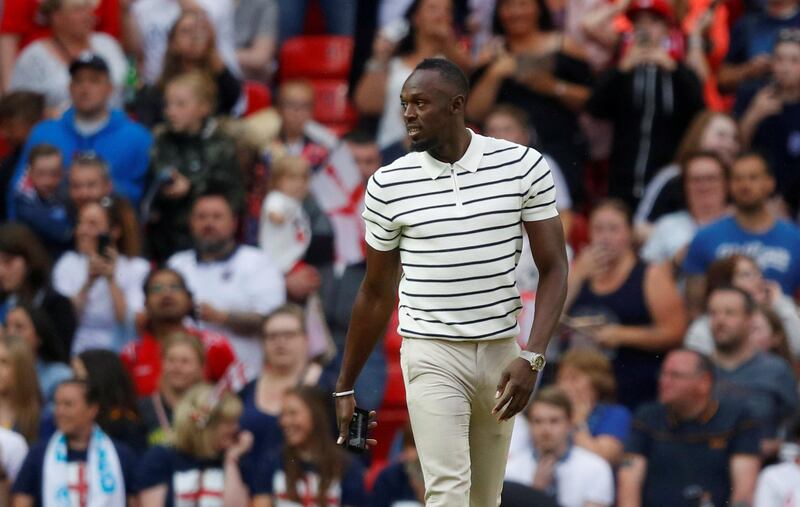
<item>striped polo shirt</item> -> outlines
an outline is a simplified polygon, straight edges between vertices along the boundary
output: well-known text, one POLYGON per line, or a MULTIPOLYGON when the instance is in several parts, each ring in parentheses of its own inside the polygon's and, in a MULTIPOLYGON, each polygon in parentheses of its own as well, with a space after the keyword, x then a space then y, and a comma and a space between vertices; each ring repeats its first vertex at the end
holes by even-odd
POLYGON ((542 220, 557 216, 554 183, 547 163, 542 154, 533 149, 506 141, 482 136, 470 131, 472 137, 469 147, 461 159, 453 164, 440 162, 426 152, 413 152, 378 170, 369 180, 365 197, 366 243, 381 252, 399 248, 403 274, 400 286, 399 322, 398 333, 405 337, 459 340, 490 340, 517 336, 519 329, 516 318, 522 306, 515 280, 515 268, 522 249, 522 222, 542 220))

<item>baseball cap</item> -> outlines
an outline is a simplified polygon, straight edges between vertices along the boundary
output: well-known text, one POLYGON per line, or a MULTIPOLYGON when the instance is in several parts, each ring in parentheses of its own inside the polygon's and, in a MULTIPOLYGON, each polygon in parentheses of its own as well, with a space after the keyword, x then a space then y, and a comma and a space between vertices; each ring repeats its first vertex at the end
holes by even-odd
POLYGON ((78 56, 75 60, 72 61, 69 67, 69 72, 72 77, 79 70, 85 68, 89 68, 109 74, 109 68, 105 60, 96 54, 87 51, 78 56))
POLYGON ((647 11, 661 17, 670 22, 673 21, 673 11, 671 6, 667 0, 632 0, 626 12, 626 16, 632 21, 636 14, 647 11))

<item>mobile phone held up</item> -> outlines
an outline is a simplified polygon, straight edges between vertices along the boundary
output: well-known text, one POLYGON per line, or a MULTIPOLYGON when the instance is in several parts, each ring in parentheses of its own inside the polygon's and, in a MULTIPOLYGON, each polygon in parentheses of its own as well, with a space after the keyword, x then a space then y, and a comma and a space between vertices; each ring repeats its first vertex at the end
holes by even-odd
POLYGON ((102 256, 107 257, 107 250, 110 245, 110 236, 106 233, 98 235, 97 246, 97 253, 102 256))
POLYGON ((369 411, 356 407, 354 411, 353 416, 349 425, 348 436, 346 442, 346 448, 357 453, 364 453, 367 449, 367 435, 369 423, 369 411))

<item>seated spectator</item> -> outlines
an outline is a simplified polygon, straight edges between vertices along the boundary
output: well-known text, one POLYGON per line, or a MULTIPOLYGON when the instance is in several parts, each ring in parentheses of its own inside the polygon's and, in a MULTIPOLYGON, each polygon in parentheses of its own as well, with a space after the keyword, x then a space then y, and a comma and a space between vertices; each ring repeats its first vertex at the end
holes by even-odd
POLYGON ((648 265, 637 256, 632 244, 632 229, 628 209, 622 201, 608 200, 598 205, 591 213, 589 219, 590 244, 577 256, 569 275, 567 300, 565 306, 566 324, 577 332, 572 345, 582 336, 592 344, 613 353, 613 365, 618 388, 618 399, 621 404, 632 410, 642 403, 654 399, 656 394, 656 377, 664 352, 679 345, 686 326, 684 306, 668 266, 656 264, 648 265), (588 319, 592 325, 581 324, 588 319))
POLYGON ((143 284, 145 296, 144 307, 145 312, 141 319, 144 332, 138 341, 129 343, 121 352, 121 359, 134 382, 138 396, 150 396, 157 392, 162 374, 162 345, 175 333, 187 333, 197 337, 204 346, 206 357, 204 373, 207 380, 215 382, 221 379, 229 368, 237 359, 226 337, 207 329, 195 327, 188 322, 194 311, 194 301, 181 274, 171 269, 159 269, 151 272, 143 284))
POLYGON ((234 16, 236 53, 237 59, 244 76, 248 79, 264 82, 269 80, 273 73, 274 59, 277 47, 279 10, 277 0, 241 0, 236 3, 234 16))
MULTIPOLYGON (((8 208, 6 200, 9 193, 10 184, 22 153, 25 142, 34 126, 44 118, 44 97, 32 92, 17 91, 6 94, 0 98, 0 134, 8 146, 8 152, 0 161, 0 221, 5 221, 8 208)), ((6 35, 0 31, 0 61, 3 57, 2 41, 6 35)), ((0 71, 0 80, 6 76, 0 71)), ((7 13, 8 9, 4 9, 3 13, 7 13)))
POLYGON ((94 22, 93 3, 85 0, 46 0, 41 3, 40 12, 52 28, 52 35, 32 43, 21 52, 15 63, 10 85, 10 90, 25 90, 40 93, 45 96, 47 108, 54 113, 60 113, 70 106, 70 78, 75 62, 87 59, 91 53, 102 58, 109 68, 108 72, 113 88, 112 102, 115 107, 122 106, 122 91, 128 71, 128 62, 121 48, 115 39, 107 34, 94 31, 94 22))
POLYGON ((146 397, 141 398, 139 402, 139 411, 148 433, 147 437, 148 445, 164 445, 171 441, 174 436, 172 429, 173 417, 175 408, 189 390, 204 380, 205 356, 205 349, 202 342, 195 336, 186 333, 178 332, 168 337, 162 348, 162 372, 158 391, 146 397))
POLYGON ((40 430, 44 425, 40 426, 43 405, 35 368, 35 358, 29 346, 22 338, 10 336, 0 338, 0 370, 3 374, 0 378, 0 427, 11 429, 22 435, 29 444, 35 443, 40 436, 40 430))
MULTIPOLYGON (((325 33, 353 36, 356 16, 356 3, 352 0, 321 0, 319 4, 322 10, 325 21, 325 33)), ((280 17, 280 41, 282 42, 291 37, 302 34, 309 4, 308 0, 278 0, 280 17)))
POLYGON ((235 237, 237 221, 229 201, 222 194, 208 194, 199 197, 192 208, 190 224, 194 245, 193 249, 176 253, 167 261, 170 267, 182 274, 197 303, 197 319, 211 330, 223 333, 228 336, 239 360, 246 368, 248 380, 254 378, 262 364, 262 349, 259 339, 263 317, 285 301, 285 292, 283 276, 268 256, 255 247, 238 244, 235 237))
POLYGON ((786 444, 795 448, 781 463, 771 465, 762 470, 758 477, 753 504, 754 507, 792 506, 796 499, 800 498, 800 454, 798 450, 800 446, 800 417, 795 416, 787 431, 786 444))
POLYGON ((354 103, 361 114, 380 117, 377 133, 377 142, 382 149, 404 138, 406 131, 399 105, 399 97, 402 86, 418 63, 426 58, 444 56, 458 65, 465 71, 469 71, 471 64, 468 52, 458 42, 454 27, 453 4, 452 0, 419 0, 411 3, 405 15, 409 28, 407 35, 400 41, 391 41, 382 33, 378 33, 373 41, 372 55, 365 65, 364 71, 355 88, 354 103))
POLYGON ((755 344, 759 351, 770 353, 783 359, 793 368, 796 378, 800 372, 800 365, 790 349, 786 332, 780 316, 772 309, 761 305, 755 310, 751 320, 751 334, 750 338, 755 344))
POLYGON ((48 315, 43 311, 28 304, 22 304, 14 307, 8 314, 6 321, 6 331, 7 335, 21 338, 27 342, 33 352, 35 359, 35 367, 38 381, 45 403, 52 402, 56 386, 72 376, 72 370, 67 366, 68 354, 63 347, 63 340, 59 337, 58 332, 48 315))
POLYGON ((771 64, 772 70, 772 82, 759 89, 747 104, 747 98, 742 99, 743 113, 740 123, 744 145, 761 153, 766 157, 775 175, 777 191, 791 210, 791 216, 796 216, 800 208, 800 177, 797 173, 797 168, 800 164, 800 148, 795 140, 800 136, 800 67, 797 63, 800 59, 800 20, 797 28, 780 30, 773 52, 771 64))
POLYGON ((70 65, 70 94, 73 105, 60 118, 42 121, 31 132, 11 183, 11 191, 15 190, 23 179, 28 162, 28 155, 33 147, 44 142, 55 145, 61 152, 64 160, 69 160, 77 153, 86 156, 90 153, 101 158, 107 162, 115 191, 137 205, 143 192, 152 137, 148 131, 128 118, 123 111, 109 108, 108 102, 113 92, 107 62, 95 55, 87 55, 70 65))
POLYGON ((242 404, 235 395, 225 392, 217 397, 212 386, 207 384, 201 384, 192 388, 177 405, 175 412, 173 445, 169 447, 156 446, 150 449, 142 459, 138 472, 138 483, 141 489, 139 500, 143 506, 182 507, 189 498, 192 505, 223 505, 227 507, 243 507, 248 505, 249 491, 244 479, 245 473, 239 465, 239 459, 252 447, 252 435, 247 432, 239 432, 238 419, 242 411, 242 404))
POLYGON ((53 271, 53 286, 62 294, 71 299, 78 315, 79 323, 72 346, 73 355, 91 348, 102 348, 118 351, 135 336, 134 318, 143 308, 142 284, 150 270, 150 264, 139 256, 140 248, 139 232, 135 223, 127 224, 118 200, 113 200, 105 206, 97 203, 86 204, 79 212, 75 233, 75 250, 66 252, 57 262, 53 271))
POLYGON ((30 185, 17 190, 13 198, 14 213, 18 220, 32 229, 38 236, 49 251, 55 254, 65 251, 71 242, 72 232, 63 193, 63 161, 59 149, 49 144, 41 144, 34 147, 29 154, 29 165, 27 171, 30 185))
POLYGON ((207 116, 213 113, 224 115, 232 114, 241 94, 241 82, 225 64, 220 56, 215 43, 214 29, 202 9, 190 9, 183 12, 170 30, 164 62, 163 70, 157 83, 143 88, 138 92, 133 109, 137 119, 147 126, 151 127, 165 120, 172 122, 171 112, 166 108, 176 109, 174 102, 167 104, 167 86, 182 73, 195 72, 206 74, 208 79, 214 83, 216 88, 216 98, 209 100, 207 116))
POLYGON ((99 411, 95 418, 97 424, 109 437, 124 444, 138 455, 142 454, 147 446, 144 425, 139 414, 136 395, 131 379, 117 355, 112 351, 100 349, 89 349, 75 356, 72 361, 73 373, 75 377, 88 382, 89 386, 95 393, 99 411))
POLYGON ((611 362, 601 353, 586 347, 569 349, 558 361, 557 386, 569 397, 572 408, 572 438, 575 445, 586 449, 600 456, 614 466, 620 464, 625 444, 630 430, 631 414, 626 408, 615 403, 616 383, 611 362))
POLYGON ((745 253, 753 258, 761 269, 765 278, 778 282, 785 293, 793 296, 800 288, 800 229, 789 222, 777 218, 767 203, 775 188, 775 181, 768 164, 760 155, 749 153, 738 157, 730 171, 730 192, 734 209, 732 215, 721 219, 699 230, 690 244, 683 265, 683 271, 687 276, 686 295, 690 316, 697 316, 701 311, 701 305, 705 288, 705 272, 713 261, 737 253, 745 253))
POLYGON ((31 449, 23 464, 13 488, 13 505, 40 506, 62 504, 66 498, 70 505, 87 505, 87 497, 101 505, 125 506, 134 499, 137 491, 134 475, 136 468, 136 458, 126 446, 113 440, 95 424, 100 409, 98 401, 92 387, 83 380, 68 380, 58 387, 55 397, 55 417, 58 430, 49 440, 40 442, 31 449))
MULTIPOLYGON (((373 485, 366 504, 369 507, 423 507, 425 500, 425 488, 423 475, 410 424, 405 427, 402 436, 402 450, 397 461, 385 467, 378 475, 373 485)), ((504 499, 501 505, 506 505, 504 499)))
POLYGON ((677 271, 683 263, 686 248, 699 228, 718 220, 728 212, 727 201, 727 167, 713 152, 697 152, 688 155, 681 164, 681 180, 686 204, 684 209, 665 214, 656 221, 648 238, 642 247, 640 255, 645 261, 653 263, 670 262, 677 271))
POLYGON ((100 203, 105 199, 110 199, 113 195, 113 184, 110 177, 108 164, 100 158, 95 156, 75 156, 72 161, 69 171, 68 180, 68 194, 73 216, 88 203, 100 203))
POLYGON ((235 51, 234 0, 196 0, 189 4, 165 0, 138 0, 130 5, 131 25, 128 36, 128 44, 133 53, 140 55, 143 81, 148 85, 156 84, 163 71, 169 44, 170 34, 185 10, 195 11, 199 8, 211 23, 217 50, 225 65, 238 75, 239 71, 235 51))
POLYGON ((572 406, 567 395, 556 387, 548 387, 537 391, 526 413, 529 420, 531 437, 534 448, 534 452, 518 454, 507 462, 505 480, 530 486, 555 498, 559 506, 566 507, 583 507, 589 505, 601 507, 610 507, 614 500, 614 484, 611 466, 601 457, 581 447, 572 445, 572 406))
MULTIPOLYGON (((794 357, 800 357, 800 317, 797 306, 791 298, 785 294, 776 282, 765 280, 762 272, 753 258, 740 254, 735 254, 713 262, 706 273, 707 287, 703 308, 707 307, 708 297, 718 287, 734 286, 746 291, 757 305, 772 311, 779 317, 781 325, 787 331, 788 347, 794 357)), ((684 346, 709 355, 714 352, 714 343, 709 319, 707 313, 695 319, 687 330, 684 340, 684 346)))
POLYGON ((630 439, 626 445, 626 457, 618 474, 617 506, 622 507, 645 505, 656 507, 697 506, 703 501, 719 505, 750 505, 760 464, 758 453, 758 434, 755 422, 743 405, 726 400, 717 401, 711 396, 714 389, 714 366, 706 357, 696 352, 681 349, 668 353, 659 376, 659 401, 640 407, 635 416, 630 439))
POLYGON ((9 494, 11 487, 15 481, 26 457, 28 453, 28 446, 24 438, 18 433, 5 428, 0 428, 0 447, 4 450, 0 458, 0 472, 3 476, 2 483, 0 487, 0 498, 4 503, 4 505, 11 505, 9 494))
POLYGON ((365 497, 362 466, 359 460, 350 456, 335 442, 331 432, 331 419, 322 393, 311 387, 295 387, 287 391, 284 398, 280 418, 280 425, 286 440, 282 451, 266 455, 258 466, 252 480, 253 507, 270 507, 284 501, 297 503, 309 498, 312 505, 353 506, 365 505, 365 497))
POLYGON ((77 324, 75 312, 71 302, 52 288, 50 281, 50 260, 44 248, 33 233, 27 228, 19 224, 10 223, 0 225, 0 299, 0 322, 4 322, 8 311, 16 305, 27 304, 40 309, 49 315, 60 335, 65 350, 70 350, 73 337, 77 324))
POLYGON ((303 310, 296 305, 288 304, 275 309, 263 322, 263 351, 264 362, 257 378, 246 385, 239 394, 245 407, 240 422, 243 428, 254 434, 254 448, 258 455, 276 451, 280 447, 281 438, 278 420, 286 391, 297 386, 319 384, 322 370, 319 364, 309 362, 309 347, 303 310))
POLYGON ((150 256, 161 262, 174 253, 192 246, 189 228, 189 217, 192 205, 198 197, 211 190, 225 195, 236 212, 243 204, 243 185, 233 140, 221 132, 216 122, 211 117, 216 92, 214 84, 202 72, 194 71, 176 76, 166 84, 165 92, 168 127, 156 136, 150 168, 150 176, 157 186, 149 215, 148 234, 150 241, 150 256))
POLYGON ((578 121, 578 114, 583 108, 591 93, 592 73, 581 45, 555 28, 546 2, 542 0, 502 0, 497 2, 493 23, 494 31, 504 39, 489 50, 489 63, 477 71, 473 77, 473 88, 468 99, 466 109, 467 116, 474 121, 484 121, 493 106, 500 102, 509 103, 529 113, 533 126, 538 127, 536 148, 556 160, 567 181, 575 201, 581 204, 585 198, 583 171, 588 157, 588 144, 578 121))
POLYGON ((610 159, 609 192, 611 196, 623 199, 628 205, 634 207, 644 195, 645 187, 655 175, 657 170, 672 159, 682 135, 694 116, 703 106, 702 90, 697 77, 681 60, 681 56, 672 46, 670 27, 675 24, 672 9, 666 1, 653 2, 636 0, 628 6, 627 15, 633 24, 633 33, 637 35, 625 49, 616 68, 605 74, 596 85, 586 106, 589 113, 598 118, 610 119, 614 129, 612 150, 610 159))
POLYGON ((709 152, 715 154, 728 169, 740 152, 739 132, 736 121, 727 114, 709 110, 705 110, 696 115, 686 130, 675 154, 674 162, 659 169, 644 190, 644 194, 635 211, 634 222, 637 237, 643 242, 650 236, 652 225, 662 216, 686 208, 683 182, 680 177, 682 173, 681 169, 689 155, 700 152, 709 152))
POLYGON ((712 358, 715 366, 715 395, 719 398, 726 398, 749 407, 752 415, 760 422, 761 453, 766 456, 774 456, 778 449, 777 434, 786 418, 798 408, 797 380, 788 363, 776 356, 760 351, 750 336, 751 320, 755 307, 753 300, 745 291, 732 287, 719 287, 711 293, 708 301, 709 317, 715 348, 712 358))

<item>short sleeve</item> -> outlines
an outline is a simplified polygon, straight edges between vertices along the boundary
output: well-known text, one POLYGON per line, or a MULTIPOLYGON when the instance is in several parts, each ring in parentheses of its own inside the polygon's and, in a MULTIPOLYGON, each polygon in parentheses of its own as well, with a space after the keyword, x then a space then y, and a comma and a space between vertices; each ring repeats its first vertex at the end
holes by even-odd
POLYGON ((261 2, 261 7, 258 18, 256 35, 259 36, 276 37, 278 32, 278 5, 276 0, 266 0, 261 2))
POLYGON ((351 459, 346 471, 341 481, 341 487, 342 491, 341 504, 344 506, 360 506, 365 505, 366 497, 364 487, 364 469, 356 459, 351 459))
POLYGON ((365 220, 366 232, 365 239, 368 245, 378 250, 389 251, 398 247, 401 234, 401 227, 392 220, 387 199, 383 195, 381 185, 373 175, 368 182, 364 199, 366 207, 361 217, 365 220))
POLYGON ((613 474, 610 466, 598 456, 597 466, 592 474, 591 479, 587 481, 587 488, 584 497, 585 502, 602 505, 613 505, 614 501, 614 483, 613 474))
POLYGON ((764 469, 759 475, 756 486, 753 503, 753 507, 770 507, 784 505, 782 496, 781 498, 780 478, 777 473, 778 469, 776 466, 771 466, 764 469))
POLYGON ((160 446, 156 446, 149 449, 140 460, 136 477, 135 483, 137 491, 143 491, 156 486, 163 485, 168 485, 171 480, 172 472, 170 450, 165 447, 160 446))
POLYGON ((617 405, 613 405, 607 407, 602 416, 598 421, 596 426, 593 432, 595 436, 606 435, 616 438, 624 443, 628 438, 630 431, 632 417, 628 409, 623 406, 617 405))
POLYGON ((23 437, 17 433, 8 430, 0 431, 0 445, 2 445, 2 453, 1 457, 3 466, 10 480, 13 482, 18 475, 28 452, 28 447, 23 437))
POLYGON ((688 249, 683 264, 683 272, 688 275, 693 275, 704 274, 707 267, 705 251, 706 242, 705 242, 703 234, 700 233, 695 235, 695 236, 689 244, 688 249))
POLYGON ((12 488, 12 493, 19 494, 28 495, 32 497, 36 497, 40 494, 41 488, 41 471, 43 468, 43 461, 46 444, 44 442, 31 450, 28 454, 23 462, 12 488))
POLYGON ((756 419, 750 415, 749 411, 743 409, 741 415, 737 420, 736 425, 733 429, 733 434, 729 444, 729 455, 742 454, 758 455, 760 452, 760 444, 761 432, 760 427, 756 419))
POLYGON ((252 478, 251 491, 251 497, 262 495, 273 495, 273 478, 275 474, 280 468, 280 455, 277 451, 263 455, 256 467, 256 471, 252 478))
POLYGON ((631 426, 630 434, 625 446, 625 452, 644 456, 648 456, 650 452, 650 448, 652 443, 651 438, 647 429, 647 421, 652 418, 650 413, 653 411, 653 406, 644 406, 638 410, 631 426))
POLYGON ((133 451, 127 446, 115 442, 115 446, 122 470, 125 487, 126 496, 132 496, 138 494, 138 481, 136 476, 138 460, 133 451))
POLYGON ((556 190, 552 173, 548 163, 544 156, 530 149, 529 154, 523 159, 521 171, 523 171, 522 184, 523 199, 522 204, 522 220, 528 222, 548 219, 558 215, 556 207, 556 190))

